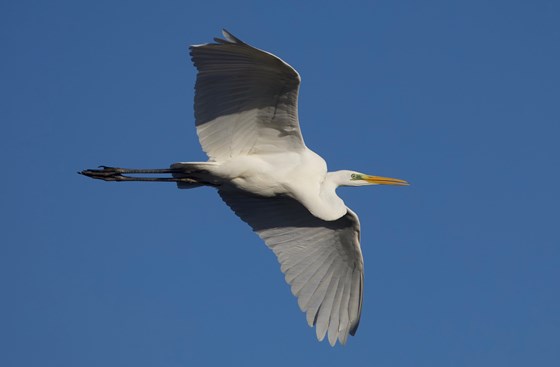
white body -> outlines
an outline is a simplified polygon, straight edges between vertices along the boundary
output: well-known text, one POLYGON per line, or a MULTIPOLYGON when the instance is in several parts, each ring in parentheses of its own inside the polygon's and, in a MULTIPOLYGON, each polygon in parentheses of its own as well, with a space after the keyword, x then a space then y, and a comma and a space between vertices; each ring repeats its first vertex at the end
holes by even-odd
POLYGON ((327 172, 326 161, 310 149, 305 149, 300 152, 288 152, 237 156, 223 162, 190 163, 188 162, 172 165, 176 168, 180 165, 202 168, 208 172, 199 175, 201 180, 219 184, 223 190, 239 190, 265 197, 273 197, 283 195, 288 196, 300 202, 315 216, 326 221, 332 221, 340 218, 347 213, 347 208, 342 200, 334 193, 339 184, 333 178, 336 174, 327 172))
POLYGON ((107 181, 176 182, 179 188, 188 189, 206 185, 215 187, 225 203, 258 234, 275 254, 301 310, 305 312, 308 324, 316 327, 317 338, 322 341, 327 334, 329 343, 334 346, 337 340, 342 344, 346 343, 348 335, 354 335, 358 327, 362 308, 363 282, 363 261, 360 246, 360 224, 357 216, 335 193, 337 186, 358 186, 378 184, 407 185, 403 180, 367 175, 353 171, 327 172, 326 161, 305 146, 299 126, 297 104, 300 76, 293 68, 276 56, 248 45, 224 31, 225 40, 215 38, 216 42, 190 47, 193 62, 198 71, 195 89, 195 122, 200 143, 209 158, 208 162, 185 162, 173 164, 170 169, 127 169, 102 166, 102 169, 81 171, 86 176, 107 181), (124 174, 170 174, 174 177, 131 177, 124 174))
POLYGON ((297 113, 297 100, 300 81, 299 74, 288 64, 271 54, 248 45, 224 31, 225 40, 215 39, 216 43, 191 46, 191 55, 198 72, 195 90, 195 114, 197 133, 203 149, 209 157, 209 161, 176 163, 171 166, 174 177, 192 179, 195 183, 178 183, 179 188, 190 188, 206 184, 216 187, 221 197, 231 209, 255 231, 275 253, 301 309, 306 313, 309 326, 315 326, 319 341, 327 335, 331 346, 338 340, 344 344, 349 334, 354 335, 358 326, 361 312, 363 281, 363 263, 359 242, 359 222, 357 217, 334 192, 340 184, 359 186, 367 182, 351 178, 360 174, 348 171, 328 173, 326 162, 318 155, 306 147, 301 134, 297 113))
POLYGON ((277 256, 286 279, 302 310, 306 312, 308 325, 316 327, 317 338, 321 341, 328 334, 329 344, 345 343, 349 335, 354 335, 358 326, 361 312, 363 285, 363 261, 360 246, 360 226, 358 218, 334 192, 340 185, 355 186, 378 184, 407 184, 401 180, 366 175, 352 171, 327 172, 327 164, 321 157, 306 147, 299 127, 297 104, 300 76, 292 67, 272 54, 250 46, 224 31, 225 39, 215 39, 216 43, 191 46, 191 55, 198 72, 195 90, 195 116, 197 132, 203 149, 209 157, 209 161, 176 163, 171 166, 175 178, 185 178, 187 182, 178 182, 179 188, 191 188, 206 184, 216 187, 221 197, 242 220, 247 222, 277 256))

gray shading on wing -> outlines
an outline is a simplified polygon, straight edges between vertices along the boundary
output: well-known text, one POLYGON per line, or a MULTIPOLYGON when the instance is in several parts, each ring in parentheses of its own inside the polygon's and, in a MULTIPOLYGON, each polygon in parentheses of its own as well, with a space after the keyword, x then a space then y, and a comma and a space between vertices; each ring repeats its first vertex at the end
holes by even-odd
POLYGON ((248 45, 224 30, 224 39, 215 38, 216 43, 190 46, 190 52, 193 62, 198 71, 195 88, 195 97, 194 108, 197 131, 202 147, 212 161, 222 161, 235 156, 255 153, 258 154, 291 150, 300 150, 305 148, 300 131, 297 113, 297 102, 300 79, 299 74, 290 66, 276 56, 248 45))
POLYGON ((283 196, 267 198, 241 192, 220 190, 219 194, 229 207, 261 237, 277 257, 286 280, 290 284, 292 293, 297 297, 300 309, 306 313, 307 321, 310 326, 316 325, 317 339, 322 340, 327 332, 329 343, 334 346, 337 338, 341 344, 345 344, 349 333, 354 336, 359 323, 362 303, 363 281, 363 260, 359 244, 360 228, 357 216, 349 208, 346 215, 335 221, 324 221, 315 217, 296 200, 283 196))

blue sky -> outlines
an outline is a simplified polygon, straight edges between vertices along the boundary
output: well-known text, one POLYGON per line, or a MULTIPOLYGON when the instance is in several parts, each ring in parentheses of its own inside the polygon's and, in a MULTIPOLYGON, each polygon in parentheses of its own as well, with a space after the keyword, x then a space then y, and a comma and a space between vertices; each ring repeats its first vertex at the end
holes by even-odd
POLYGON ((3 1, 0 5, 0 98, 2 187, 0 265, 0 366, 287 366, 347 365, 390 366, 552 366, 560 362, 560 253, 559 218, 560 144, 560 3, 553 1, 439 1, 302 2, 198 1, 3 1), (317 342, 283 279, 274 256, 210 189, 179 191, 171 184, 111 184, 80 177, 75 171, 103 164, 130 167, 164 167, 173 162, 204 160, 194 129, 192 105, 195 71, 188 58, 187 45, 209 42, 224 27, 248 43, 277 54, 301 73, 300 119, 307 144, 327 160, 331 169, 349 169, 410 180, 411 187, 346 188, 338 192, 360 216, 365 270, 364 308, 359 332, 343 348, 317 342))

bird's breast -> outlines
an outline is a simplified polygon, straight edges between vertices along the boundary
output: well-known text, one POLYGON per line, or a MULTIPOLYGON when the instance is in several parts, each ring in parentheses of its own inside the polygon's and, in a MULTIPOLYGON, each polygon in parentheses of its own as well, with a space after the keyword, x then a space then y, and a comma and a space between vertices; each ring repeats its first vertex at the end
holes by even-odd
POLYGON ((250 155, 234 158, 220 165, 217 173, 221 176, 224 183, 238 189, 258 195, 269 197, 279 195, 286 195, 296 198, 302 195, 308 195, 319 194, 320 186, 326 175, 326 164, 322 158, 310 151, 290 152, 270 154, 250 155))

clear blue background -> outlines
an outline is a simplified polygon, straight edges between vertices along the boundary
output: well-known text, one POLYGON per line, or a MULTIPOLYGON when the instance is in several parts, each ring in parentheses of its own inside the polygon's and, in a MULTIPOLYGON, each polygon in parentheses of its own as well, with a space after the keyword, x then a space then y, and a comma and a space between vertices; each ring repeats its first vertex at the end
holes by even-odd
POLYGON ((248 366, 557 366, 560 360, 560 252, 558 183, 560 179, 560 3, 556 1, 257 1, 3 1, 0 5, 0 143, 2 232, 0 250, 0 366, 248 366), (220 200, 213 190, 179 191, 172 184, 106 183, 79 176, 76 171, 102 164, 129 167, 164 167, 175 161, 204 160, 194 130, 192 106, 195 71, 188 58, 187 45, 209 42, 224 27, 247 42, 281 56, 302 74, 300 118, 307 144, 328 160, 331 169, 345 168, 410 180, 413 186, 340 189, 339 193, 361 217, 366 271, 363 316, 357 335, 343 348, 317 342, 291 295, 272 253, 220 200))

